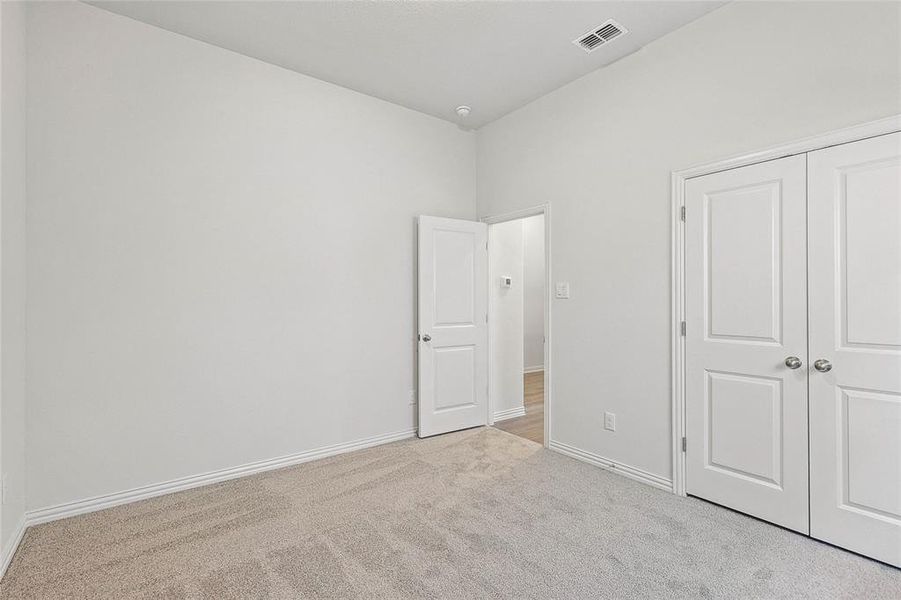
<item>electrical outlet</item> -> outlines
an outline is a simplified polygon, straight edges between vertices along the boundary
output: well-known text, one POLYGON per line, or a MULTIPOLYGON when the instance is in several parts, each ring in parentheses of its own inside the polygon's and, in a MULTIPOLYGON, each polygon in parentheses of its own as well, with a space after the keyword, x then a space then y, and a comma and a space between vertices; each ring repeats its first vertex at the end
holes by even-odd
POLYGON ((615 421, 616 417, 614 413, 606 412, 604 414, 604 429, 611 431, 615 431, 615 421))
POLYGON ((408 397, 409 403, 410 406, 414 406, 416 403, 416 391, 411 389, 408 393, 408 397))

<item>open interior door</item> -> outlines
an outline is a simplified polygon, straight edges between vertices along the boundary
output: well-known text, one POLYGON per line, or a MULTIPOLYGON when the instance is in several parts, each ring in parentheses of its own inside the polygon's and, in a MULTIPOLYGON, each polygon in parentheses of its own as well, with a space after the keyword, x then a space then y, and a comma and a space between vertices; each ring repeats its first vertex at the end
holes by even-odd
POLYGON ((423 216, 419 220, 418 245, 419 413, 418 436, 424 437, 487 424, 487 225, 479 222, 423 216))

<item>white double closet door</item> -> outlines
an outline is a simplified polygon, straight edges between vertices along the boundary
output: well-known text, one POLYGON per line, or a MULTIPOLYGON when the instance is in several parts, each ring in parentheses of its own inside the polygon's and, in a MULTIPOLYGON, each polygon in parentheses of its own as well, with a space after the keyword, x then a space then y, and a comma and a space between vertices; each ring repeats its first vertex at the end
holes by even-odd
POLYGON ((686 491, 694 495, 901 567, 901 134, 896 133, 691 179, 685 187, 686 449, 686 491))

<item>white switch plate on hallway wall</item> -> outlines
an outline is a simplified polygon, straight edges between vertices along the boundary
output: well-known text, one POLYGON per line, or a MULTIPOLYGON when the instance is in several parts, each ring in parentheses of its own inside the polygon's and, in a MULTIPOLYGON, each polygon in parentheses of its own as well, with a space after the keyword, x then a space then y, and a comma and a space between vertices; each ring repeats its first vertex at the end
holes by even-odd
POLYGON ((615 413, 605 412, 604 415, 604 429, 611 431, 615 431, 615 413))

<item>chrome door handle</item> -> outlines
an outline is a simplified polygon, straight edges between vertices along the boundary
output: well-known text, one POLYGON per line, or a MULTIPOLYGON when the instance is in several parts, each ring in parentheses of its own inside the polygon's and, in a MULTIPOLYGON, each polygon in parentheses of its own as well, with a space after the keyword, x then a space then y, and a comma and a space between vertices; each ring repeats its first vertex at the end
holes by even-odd
POLYGON ((826 359, 819 359, 814 362, 813 366, 816 370, 823 373, 831 371, 832 365, 830 361, 826 359))
POLYGON ((802 365, 802 361, 798 357, 790 356, 785 359, 784 363, 787 368, 794 370, 800 368, 802 365))
POLYGON ((430 335, 429 334, 425 334, 421 337, 424 342, 428 342, 432 339, 430 335))

